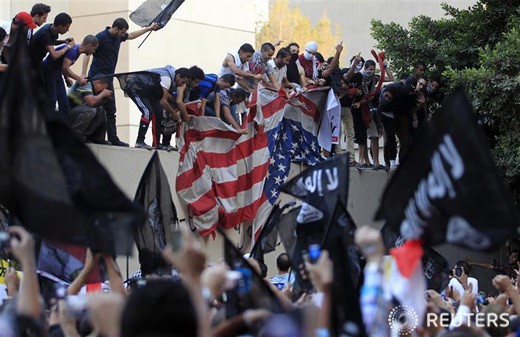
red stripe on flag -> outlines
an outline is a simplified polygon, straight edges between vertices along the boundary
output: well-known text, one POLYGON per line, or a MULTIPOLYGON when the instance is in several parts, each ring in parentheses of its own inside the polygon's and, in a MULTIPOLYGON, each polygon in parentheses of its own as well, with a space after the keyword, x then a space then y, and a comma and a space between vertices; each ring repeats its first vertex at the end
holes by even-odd
POLYGON ((319 121, 319 117, 320 117, 319 111, 315 103, 311 100, 303 95, 298 95, 298 99, 302 104, 300 107, 301 111, 306 115, 311 117, 318 125, 319 121))
POLYGON ((269 166, 269 161, 263 165, 254 167, 251 171, 245 174, 240 176, 237 180, 223 183, 215 184, 214 186, 215 190, 215 194, 223 198, 230 198, 237 195, 238 193, 246 191, 250 189, 253 185, 262 181, 266 176, 267 171, 269 166))

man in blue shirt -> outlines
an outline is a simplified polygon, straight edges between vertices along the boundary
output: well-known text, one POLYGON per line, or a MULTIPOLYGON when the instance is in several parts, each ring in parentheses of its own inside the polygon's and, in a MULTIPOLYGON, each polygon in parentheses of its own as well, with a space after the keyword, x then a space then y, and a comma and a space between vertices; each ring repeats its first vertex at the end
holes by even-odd
MULTIPOLYGON (((122 18, 118 18, 113 22, 112 27, 106 27, 106 29, 95 36, 99 42, 98 48, 93 55, 93 60, 88 75, 89 78, 101 73, 106 74, 114 74, 116 67, 120 46, 121 43, 138 37, 151 30, 156 29, 158 23, 153 23, 149 26, 133 32, 127 33, 129 26, 127 21, 122 18)), ((107 100, 104 106, 107 117, 107 136, 112 145, 128 147, 129 145, 119 140, 116 127, 116 106, 113 83, 113 77, 108 77, 109 84, 108 89, 112 91, 112 95, 111 99, 107 100)), ((83 62, 82 73, 82 77, 85 77, 90 57, 86 56, 83 62)))
MULTIPOLYGON (((86 80, 73 72, 70 68, 82 54, 90 55, 95 52, 98 46, 98 42, 95 36, 91 35, 87 35, 82 42, 67 50, 65 54, 57 59, 54 59, 48 54, 43 61, 46 88, 48 97, 54 108, 57 100, 59 108, 58 118, 68 122, 68 113, 69 107, 67 95, 63 80, 63 75, 65 75, 65 79, 69 88, 72 84, 71 79, 77 81, 80 86, 87 84, 86 80)), ((55 51, 60 51, 68 46, 66 43, 57 47, 55 51)))
MULTIPOLYGON (((198 87, 193 88, 190 92, 190 101, 201 100, 201 109, 202 115, 205 115, 205 111, 207 100, 210 94, 231 88, 235 85, 235 75, 231 74, 226 74, 219 78, 216 74, 206 74, 203 80, 199 82, 198 87)), ((209 108, 214 109, 213 106, 209 108)))

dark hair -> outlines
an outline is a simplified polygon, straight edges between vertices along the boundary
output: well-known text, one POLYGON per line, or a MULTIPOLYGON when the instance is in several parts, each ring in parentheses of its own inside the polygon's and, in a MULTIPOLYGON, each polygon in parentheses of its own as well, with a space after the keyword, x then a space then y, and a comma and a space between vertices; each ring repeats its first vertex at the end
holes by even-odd
POLYGON ((325 61, 330 64, 331 64, 334 58, 335 57, 330 57, 325 61))
POLYGON ((325 62, 324 58, 322 54, 318 52, 316 52, 315 55, 316 59, 321 63, 325 62))
POLYGON ((189 70, 189 69, 183 67, 175 70, 175 75, 179 75, 182 78, 188 78, 189 70))
POLYGON ((422 61, 417 61, 416 63, 415 61, 414 68, 417 68, 421 66, 425 68, 426 68, 426 64, 422 61))
POLYGON ((99 42, 97 38, 93 35, 86 35, 82 42, 83 45, 98 45, 99 42))
POLYGON ((236 78, 234 74, 224 74, 221 78, 223 82, 230 84, 230 86, 234 86, 236 81, 236 78))
POLYGON ((245 100, 247 98, 247 94, 245 90, 242 88, 235 88, 237 89, 232 89, 231 88, 230 93, 233 97, 241 100, 245 100))
POLYGON ((123 18, 118 18, 115 20, 114 21, 112 25, 112 28, 117 28, 121 30, 125 30, 124 29, 128 30, 129 28, 128 22, 123 18))
POLYGON ((6 31, 1 27, 0 28, 0 41, 3 41, 7 35, 6 31))
POLYGON ((469 263, 463 260, 461 260, 457 262, 455 266, 464 268, 464 273, 469 276, 472 270, 472 268, 469 263))
POLYGON ((65 26, 72 23, 72 18, 66 13, 59 13, 55 18, 53 24, 55 26, 65 26))
POLYGON ((430 77, 429 81, 432 82, 437 82, 439 85, 440 87, 441 83, 441 78, 438 76, 434 76, 430 77))
POLYGON ((192 80, 196 79, 200 81, 204 80, 205 75, 203 70, 195 65, 190 68, 189 68, 187 77, 192 80))
POLYGON ((274 51, 275 49, 274 45, 272 43, 268 42, 264 43, 263 43, 261 47, 261 51, 270 51, 270 50, 274 51))
POLYGON ((277 53, 276 58, 282 58, 282 59, 288 56, 290 56, 292 55, 289 49, 287 48, 281 48, 277 53))
POLYGON ((281 253, 277 258, 276 262, 277 266, 278 269, 283 272, 287 272, 290 269, 291 265, 290 259, 287 253, 281 253))
POLYGON ((246 53, 254 53, 255 51, 255 50, 251 44, 247 43, 244 43, 239 49, 239 51, 242 51, 246 53))
POLYGON ((286 48, 289 49, 290 49, 291 46, 295 46, 299 49, 300 47, 296 42, 292 42, 288 44, 286 48))
POLYGON ((51 7, 45 4, 41 3, 36 3, 38 4, 33 5, 32 10, 31 8, 30 15, 33 17, 39 15, 43 15, 50 12, 51 11, 51 7))
POLYGON ((160 336, 171 336, 173 331, 176 336, 191 337, 197 336, 198 330, 198 324, 196 312, 189 294, 182 283, 171 280, 158 279, 156 280, 148 280, 145 286, 136 289, 129 295, 125 306, 123 310, 121 321, 121 336, 129 337, 160 336))
POLYGON ((364 67, 365 69, 371 66, 376 66, 376 64, 374 60, 367 60, 364 65, 364 67))

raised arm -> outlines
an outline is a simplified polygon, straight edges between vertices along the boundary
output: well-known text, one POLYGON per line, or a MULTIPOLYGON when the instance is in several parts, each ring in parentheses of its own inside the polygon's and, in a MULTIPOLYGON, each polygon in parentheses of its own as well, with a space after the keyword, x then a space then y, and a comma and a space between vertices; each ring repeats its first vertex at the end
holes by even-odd
POLYGON ((87 249, 84 266, 82 270, 70 285, 67 289, 67 295, 74 295, 78 294, 81 288, 85 283, 87 278, 92 270, 93 269, 95 260, 90 249, 87 249))
POLYGON ((326 78, 330 76, 332 74, 333 70, 337 68, 339 65, 339 60, 341 53, 343 49, 342 42, 340 42, 335 48, 336 51, 333 59, 328 69, 324 70, 322 73, 322 78, 326 78))
POLYGON ((158 25, 157 23, 152 23, 150 26, 134 31, 128 34, 128 40, 131 40, 139 37, 149 31, 157 29, 158 25))
POLYGON ((36 270, 35 249, 35 243, 33 238, 23 227, 17 226, 12 226, 7 229, 11 235, 10 245, 13 255, 18 259, 21 264, 24 275, 23 276, 16 306, 17 313, 37 319, 40 314, 40 307, 39 303, 40 293, 36 270))

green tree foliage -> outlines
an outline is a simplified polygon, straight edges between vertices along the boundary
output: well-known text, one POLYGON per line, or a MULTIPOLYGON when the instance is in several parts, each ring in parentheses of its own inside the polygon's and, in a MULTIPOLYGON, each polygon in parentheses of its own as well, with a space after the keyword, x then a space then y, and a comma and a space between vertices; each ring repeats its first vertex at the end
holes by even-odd
POLYGON ((428 65, 428 74, 443 75, 444 90, 448 93, 460 84, 464 86, 480 123, 486 132, 495 155, 495 159, 508 184, 517 204, 520 205, 520 61, 520 0, 480 0, 476 5, 464 10, 459 10, 444 4, 443 8, 448 16, 437 21, 425 16, 414 17, 407 28, 394 23, 384 24, 380 21, 372 21, 372 35, 378 43, 377 47, 384 50, 396 72, 401 75, 409 73, 414 61, 423 60, 428 65))
POLYGON ((325 11, 314 26, 309 20, 297 7, 293 8, 289 6, 289 0, 276 0, 271 4, 269 12, 269 19, 256 34, 256 47, 259 48, 261 44, 267 41, 274 42, 278 40, 283 40, 285 45, 291 42, 297 42, 301 48, 301 52, 303 52, 303 48, 308 41, 316 41, 319 47, 319 51, 326 58, 334 55, 335 47, 341 40, 341 30, 339 25, 332 26, 330 19, 325 11))

